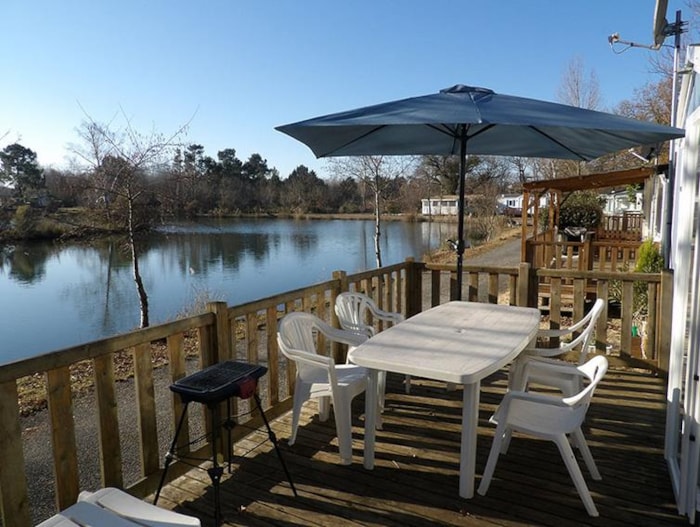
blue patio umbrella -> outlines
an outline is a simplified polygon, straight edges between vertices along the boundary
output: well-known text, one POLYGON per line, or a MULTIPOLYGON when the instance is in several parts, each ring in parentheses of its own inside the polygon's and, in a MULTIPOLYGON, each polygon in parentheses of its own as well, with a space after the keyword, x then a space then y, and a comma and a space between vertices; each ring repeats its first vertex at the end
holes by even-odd
POLYGON ((496 155, 567 159, 588 161, 609 153, 636 146, 654 144, 684 136, 681 129, 551 102, 500 94, 484 88, 457 85, 437 93, 379 104, 314 118, 275 128, 307 145, 317 157, 376 155, 460 155, 458 217, 457 276, 458 298, 461 298, 464 243, 464 185, 467 154, 496 155))

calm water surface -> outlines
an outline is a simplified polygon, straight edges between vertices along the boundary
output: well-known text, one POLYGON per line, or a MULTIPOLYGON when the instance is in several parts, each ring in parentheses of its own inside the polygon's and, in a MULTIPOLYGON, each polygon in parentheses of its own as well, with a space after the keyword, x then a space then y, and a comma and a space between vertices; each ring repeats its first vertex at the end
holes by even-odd
MULTIPOLYGON (((140 267, 149 298, 151 325, 174 319, 206 300, 221 300, 233 305, 261 298, 330 279, 335 269, 352 273, 376 267, 374 249, 372 221, 336 220, 260 220, 217 220, 169 225, 150 236, 141 250, 140 267)), ((0 296, 3 308, 0 318, 0 364, 133 330, 139 323, 139 304, 132 276, 129 253, 123 245, 111 240, 100 240, 89 245, 40 243, 20 244, 0 250, 0 296)), ((454 234, 455 225, 440 223, 384 222, 381 241, 383 265, 398 263, 411 256, 418 258, 454 234)))

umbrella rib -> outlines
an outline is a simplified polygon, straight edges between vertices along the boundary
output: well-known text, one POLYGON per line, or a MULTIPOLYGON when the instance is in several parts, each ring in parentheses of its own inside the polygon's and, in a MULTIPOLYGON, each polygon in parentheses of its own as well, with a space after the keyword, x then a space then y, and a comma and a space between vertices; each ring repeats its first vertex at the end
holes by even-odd
POLYGON ((332 156, 336 152, 345 148, 350 145, 351 145, 380 130, 386 127, 388 125, 379 125, 364 133, 341 145, 337 146, 331 150, 328 151, 317 157, 323 157, 332 156))
MULTIPOLYGON (((441 124, 437 125, 433 124, 427 124, 428 127, 452 138, 456 141, 461 139, 461 134, 460 129, 463 125, 467 131, 466 136, 467 140, 471 139, 490 129, 496 125, 494 124, 490 124, 485 126, 472 135, 467 134, 471 124, 469 123, 459 123, 455 125, 441 124), (450 127, 454 125, 454 128, 450 127)), ((453 144, 452 153, 455 154, 459 153, 459 149, 456 144, 453 144)))
POLYGON ((589 161, 589 158, 583 156, 560 141, 551 136, 538 128, 534 126, 530 125, 529 128, 543 136, 567 151, 571 153, 577 157, 582 161, 589 161))

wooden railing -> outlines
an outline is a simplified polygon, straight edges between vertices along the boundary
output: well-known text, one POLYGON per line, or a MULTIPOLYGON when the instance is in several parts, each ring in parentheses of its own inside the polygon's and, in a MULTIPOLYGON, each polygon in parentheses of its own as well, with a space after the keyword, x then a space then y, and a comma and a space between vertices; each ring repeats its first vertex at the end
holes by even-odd
MULTIPOLYGON (((338 270, 329 281, 236 306, 228 306, 222 302, 210 303, 206 313, 0 366, 0 490, 3 527, 27 526, 40 519, 34 512, 26 474, 19 388, 29 381, 43 381, 48 407, 51 448, 46 454, 46 471, 52 464, 54 475, 53 489, 43 484, 43 492, 55 494, 55 508, 60 510, 75 502, 79 493, 81 476, 78 461, 81 457, 74 406, 75 370, 87 368, 92 369, 95 396, 94 411, 79 419, 95 419, 98 432, 100 485, 127 488, 136 496, 146 496, 156 489, 161 473, 159 438, 168 440, 182 409, 181 401, 168 392, 167 385, 198 369, 231 358, 266 365, 269 371, 260 381, 259 388, 266 415, 271 419, 290 410, 294 371, 278 351, 276 337, 278 319, 292 311, 310 311, 337 326, 333 305, 337 294, 348 289, 367 293, 384 309, 401 312, 408 316, 456 297, 455 265, 434 265, 408 260, 401 264, 351 275, 338 270), (137 430, 137 439, 131 442, 120 441, 122 421, 118 418, 117 389, 118 376, 114 364, 129 360, 133 374, 134 406, 130 425, 137 430), (154 367, 156 351, 165 347, 168 365, 165 384, 153 381, 164 369, 154 367), (126 467, 125 458, 138 459, 137 471, 126 467), (158 416, 167 415, 168 426, 158 426, 158 416), (122 452, 122 444, 138 452, 122 452)), ((622 291, 619 347, 615 350, 623 358, 631 358, 631 293, 634 280, 649 282, 649 297, 654 303, 646 325, 653 334, 653 348, 645 350, 650 367, 664 366, 667 349, 670 318, 662 323, 659 313, 670 312, 670 277, 655 275, 629 275, 553 269, 535 270, 525 263, 513 268, 464 266, 464 300, 536 306, 540 296, 536 287, 543 277, 549 280, 548 322, 553 327, 563 323, 567 315, 580 316, 585 308, 585 294, 578 294, 569 312, 561 284, 571 280, 575 291, 588 291, 594 284, 596 294, 608 299, 613 281, 622 291)), ((596 347, 601 352, 610 353, 609 345, 614 342, 608 323, 613 317, 607 309, 600 321, 596 347)), ((207 458, 210 446, 193 442, 186 432, 180 436, 182 446, 189 445, 191 456, 207 458)), ((241 415, 240 423, 258 427, 262 419, 250 416, 246 400, 233 412, 241 415)), ((173 479, 190 467, 173 462, 167 475, 173 479)), ((206 432, 210 427, 206 414, 189 412, 190 419, 200 419, 206 432)), ((327 349, 342 361, 344 349, 327 349)), ((247 434, 246 426, 234 428, 234 436, 247 434)))
POLYGON ((524 260, 534 268, 590 270, 628 272, 634 268, 637 252, 641 242, 620 240, 614 241, 587 240, 582 242, 560 241, 539 238, 526 240, 524 260))
POLYGON ((596 231, 596 238, 599 240, 617 240, 642 241, 642 233, 644 217, 642 213, 637 212, 627 213, 611 215, 604 215, 601 220, 600 224, 596 231))

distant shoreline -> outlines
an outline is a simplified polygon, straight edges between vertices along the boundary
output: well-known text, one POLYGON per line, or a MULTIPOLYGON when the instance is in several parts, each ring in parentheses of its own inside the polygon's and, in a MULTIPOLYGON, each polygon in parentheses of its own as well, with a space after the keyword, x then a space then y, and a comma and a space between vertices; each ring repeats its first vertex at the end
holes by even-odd
MULTIPOLYGON (((269 213, 257 214, 248 213, 244 214, 228 216, 199 216, 210 218, 260 218, 283 219, 308 219, 331 220, 374 220, 374 213, 269 213)), ((452 223, 457 223, 457 216, 440 215, 428 216, 416 213, 405 213, 393 214, 383 213, 381 216, 381 221, 429 222, 452 223)))

